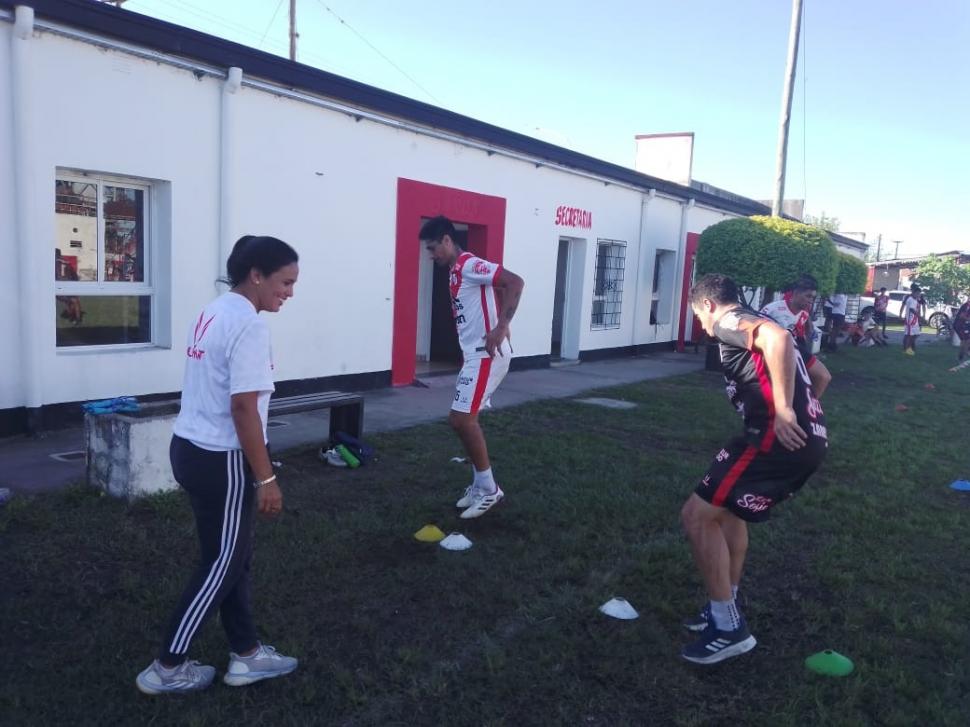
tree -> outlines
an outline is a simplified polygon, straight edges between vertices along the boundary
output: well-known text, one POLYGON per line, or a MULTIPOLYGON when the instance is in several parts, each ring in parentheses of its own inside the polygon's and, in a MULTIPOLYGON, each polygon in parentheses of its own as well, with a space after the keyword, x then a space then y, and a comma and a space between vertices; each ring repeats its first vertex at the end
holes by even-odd
POLYGON ((954 257, 941 257, 932 255, 919 263, 914 280, 921 288, 928 303, 932 305, 942 303, 948 305, 957 305, 970 294, 970 267, 959 265, 954 257))
POLYGON ((827 217, 823 210, 820 216, 806 215, 804 219, 805 224, 811 225, 830 232, 838 232, 840 227, 840 220, 836 217, 827 217))
POLYGON ((864 261, 845 252, 837 251, 839 263, 835 286, 835 292, 849 294, 860 294, 865 291, 868 275, 868 269, 864 261))
POLYGON ((834 291, 838 266, 837 250, 827 233, 815 227, 779 218, 756 216, 749 218, 737 218, 723 221, 707 228, 700 237, 696 260, 697 274, 720 273, 730 276, 741 286, 759 288, 782 289, 803 274, 810 274, 818 280, 820 293, 828 293, 834 291))

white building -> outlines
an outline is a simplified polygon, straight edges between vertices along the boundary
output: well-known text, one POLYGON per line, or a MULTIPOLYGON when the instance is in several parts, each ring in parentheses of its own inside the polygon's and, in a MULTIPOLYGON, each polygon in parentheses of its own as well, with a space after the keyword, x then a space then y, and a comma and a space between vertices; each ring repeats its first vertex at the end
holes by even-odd
POLYGON ((546 366, 552 356, 583 359, 629 353, 651 346, 671 347, 688 322, 681 290, 691 273, 693 247, 701 230, 729 216, 768 213, 758 202, 658 179, 223 40, 89 0, 24 0, 28 7, 0 0, 0 59, 0 117, 0 255, 16 264, 0 295, 4 346, 0 354, 0 435, 76 419, 79 401, 123 395, 173 395, 181 386, 186 326, 214 294, 232 243, 243 234, 272 234, 292 244, 300 252, 301 279, 283 315, 271 316, 278 393, 409 384, 421 362, 449 356, 450 321, 433 312, 434 273, 416 238, 422 219, 442 213, 463 224, 469 249, 518 271, 528 284, 514 326, 515 366, 546 366))

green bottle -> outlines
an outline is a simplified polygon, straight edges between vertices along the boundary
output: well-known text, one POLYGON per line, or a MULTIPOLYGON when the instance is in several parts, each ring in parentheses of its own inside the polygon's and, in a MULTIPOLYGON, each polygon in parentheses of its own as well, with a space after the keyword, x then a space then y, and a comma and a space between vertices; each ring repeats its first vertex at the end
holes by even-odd
POLYGON ((337 452, 350 468, 356 468, 360 466, 360 461, 344 444, 339 444, 334 448, 337 452))

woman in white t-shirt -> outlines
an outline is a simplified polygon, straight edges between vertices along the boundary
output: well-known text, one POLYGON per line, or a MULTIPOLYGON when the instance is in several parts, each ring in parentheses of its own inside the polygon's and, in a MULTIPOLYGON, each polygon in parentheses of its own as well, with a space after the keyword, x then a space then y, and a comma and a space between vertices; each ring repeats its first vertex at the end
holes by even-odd
POLYGON ((232 650, 224 683, 239 686, 293 672, 298 660, 280 654, 258 640, 250 606, 252 544, 255 512, 275 517, 282 509, 282 495, 268 454, 266 430, 269 398, 274 389, 272 355, 268 325, 258 314, 263 311, 277 312, 292 293, 299 273, 297 253, 287 243, 272 237, 244 236, 237 241, 227 261, 227 282, 232 289, 211 302, 191 321, 185 348, 185 368, 180 413, 176 420, 170 452, 175 478, 191 499, 202 556, 173 614, 156 660, 136 678, 137 687, 146 694, 178 693, 203 689, 211 684, 216 669, 187 659, 188 648, 204 622, 218 610, 232 650))

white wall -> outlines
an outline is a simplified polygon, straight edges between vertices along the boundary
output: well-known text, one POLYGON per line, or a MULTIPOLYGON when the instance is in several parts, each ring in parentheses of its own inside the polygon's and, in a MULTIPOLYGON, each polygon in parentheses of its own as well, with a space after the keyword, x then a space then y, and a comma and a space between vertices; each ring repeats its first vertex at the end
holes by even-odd
MULTIPOLYGON (((173 296, 165 296, 164 322, 174 318, 179 344, 194 310, 214 294, 215 254, 206 253, 216 239, 217 201, 219 83, 211 79, 199 80, 190 72, 45 33, 34 33, 28 81, 31 88, 31 135, 23 140, 36 164, 28 191, 31 218, 39 235, 29 253, 39 264, 29 300, 20 300, 5 309, 33 307, 41 324, 36 332, 42 356, 39 362, 43 403, 178 390, 181 386, 182 364, 181 346, 106 352, 55 349, 53 256, 56 234, 53 198, 56 169, 78 169, 173 183, 168 209, 159 211, 174 221, 170 250, 157 250, 174 258, 173 296), (65 82, 65 69, 69 69, 70 82, 65 82)), ((6 379, 0 386, 0 409, 24 405, 23 386, 8 387, 6 379)), ((11 195, 2 194, 2 225, 11 217, 11 195)), ((15 335, 16 318, 7 316, 3 322, 4 334, 15 335)), ((9 98, 10 73, 1 73, 5 100, 9 98)), ((7 44, 11 27, 3 24, 0 35, 7 44)), ((170 340, 172 333, 167 330, 161 339, 170 340)), ((5 144, 12 134, 0 134, 5 144)), ((3 240, 14 240, 14 234, 4 235, 3 240)), ((167 197, 163 190, 156 202, 167 197)))
MULTIPOLYGON (((184 333, 200 307, 214 296, 226 246, 242 234, 271 234, 289 242, 299 251, 301 272, 295 295, 281 315, 268 316, 272 328, 277 379, 288 380, 389 370, 391 366, 398 177, 506 198, 505 265, 526 280, 525 294, 512 327, 516 356, 549 354, 559 238, 583 239, 584 260, 572 261, 569 310, 579 310, 579 350, 587 350, 671 340, 676 336, 682 256, 681 202, 656 196, 640 215, 645 193, 441 139, 347 115, 244 85, 222 111, 223 81, 44 32, 34 34, 29 79, 32 89, 30 152, 38 169, 30 182, 31 216, 36 221, 39 269, 28 300, 14 300, 11 285, 0 288, 4 311, 32 305, 40 312, 40 373, 44 404, 179 390, 182 381, 184 333), (55 350, 53 252, 56 235, 53 201, 55 169, 89 170, 155 182, 153 220, 161 297, 158 319, 163 347, 107 351, 55 350), (621 324, 618 329, 590 329, 597 238, 627 243, 621 324), (658 248, 676 251, 667 300, 672 311, 667 326, 648 324, 654 260, 658 248), (225 192, 232 212, 220 242, 220 164, 223 123, 229 131, 230 174, 225 192), (592 212, 592 229, 556 226, 555 211, 562 204, 592 212)), ((0 171, 0 252, 14 256, 9 164, 0 171)), ((15 375, 0 376, 0 409, 25 405, 23 381, 15 375)), ((722 217, 696 208, 689 211, 687 230, 696 232, 722 217)), ((10 373, 21 369, 15 345, 0 351, 0 364, 10 373)), ((0 114, 0 151, 7 152, 12 134, 8 114, 0 114)), ((15 316, 5 316, 0 326, 9 341, 19 336, 15 316)), ((10 73, 0 70, 0 101, 10 98, 10 73)), ((7 57, 11 26, 1 24, 0 53, 7 57)), ((426 255, 415 240, 415 255, 426 255)))

